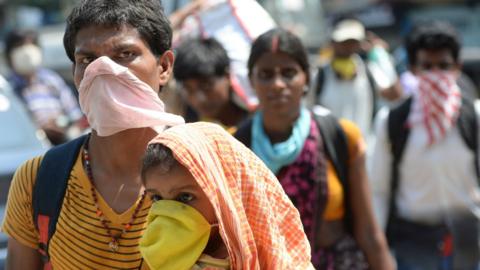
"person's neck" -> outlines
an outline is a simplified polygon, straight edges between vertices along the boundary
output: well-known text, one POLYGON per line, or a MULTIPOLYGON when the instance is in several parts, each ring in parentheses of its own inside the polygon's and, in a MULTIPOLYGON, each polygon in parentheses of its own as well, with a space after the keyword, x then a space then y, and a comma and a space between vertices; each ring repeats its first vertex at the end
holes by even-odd
POLYGON ((295 122, 299 116, 299 111, 298 113, 287 116, 273 115, 263 114, 263 127, 266 134, 270 140, 272 144, 279 143, 285 141, 290 137, 292 133, 292 129, 295 122))
POLYGON ((222 125, 229 127, 233 126, 237 126, 243 119, 247 117, 248 112, 244 110, 231 101, 228 104, 223 107, 219 114, 218 119, 222 125))
POLYGON ((136 179, 140 172, 141 159, 146 149, 148 142, 158 134, 153 129, 147 128, 140 128, 138 129, 129 129, 110 136, 102 137, 97 135, 95 131, 92 132, 89 144, 89 150, 93 158, 92 161, 94 163, 93 167, 102 171, 106 175, 117 176, 115 175, 127 176, 126 179, 136 179))
POLYGON ((23 80, 27 82, 29 84, 30 84, 34 81, 36 77, 36 73, 34 73, 27 75, 23 74, 25 75, 19 74, 17 72, 17 76, 18 76, 23 80))
POLYGON ((205 247, 204 253, 214 258, 221 259, 223 259, 228 258, 229 254, 228 255, 228 250, 225 244, 221 238, 220 238, 208 243, 206 249, 205 247))

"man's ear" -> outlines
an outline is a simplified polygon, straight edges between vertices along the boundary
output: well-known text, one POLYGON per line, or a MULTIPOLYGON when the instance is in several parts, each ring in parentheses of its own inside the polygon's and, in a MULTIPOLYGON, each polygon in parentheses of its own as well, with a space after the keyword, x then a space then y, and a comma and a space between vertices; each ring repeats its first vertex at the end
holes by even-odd
POLYGON ((462 71, 463 67, 463 62, 459 61, 457 62, 455 62, 454 67, 454 68, 460 72, 462 71))
POLYGON ((75 66, 76 68, 75 62, 72 62, 71 66, 71 70, 72 78, 76 77, 75 76, 75 66))
POLYGON ((160 83, 160 88, 168 83, 169 80, 173 72, 174 59, 174 55, 172 51, 168 50, 165 52, 159 57, 158 62, 158 68, 160 83))
POLYGON ((75 73, 76 67, 76 63, 74 62, 72 62, 71 67, 71 72, 73 80, 74 85, 75 85, 76 90, 77 92, 80 86, 80 81, 77 82, 76 79, 75 73))
POLYGON ((455 76, 457 79, 460 78, 460 77, 462 73, 463 63, 461 62, 456 62, 454 65, 454 70, 453 68, 455 75, 455 76))

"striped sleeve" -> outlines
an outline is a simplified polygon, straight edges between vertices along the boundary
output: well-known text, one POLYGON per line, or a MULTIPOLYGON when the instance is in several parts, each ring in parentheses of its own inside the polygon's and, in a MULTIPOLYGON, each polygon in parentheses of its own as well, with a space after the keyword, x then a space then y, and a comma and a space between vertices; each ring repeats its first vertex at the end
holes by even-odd
POLYGON ((42 157, 37 157, 27 161, 18 168, 13 178, 10 188, 7 201, 6 212, 2 227, 2 231, 12 238, 16 240, 20 243, 30 248, 37 249, 38 243, 38 234, 33 223, 32 210, 32 191, 38 168, 41 161, 42 157))

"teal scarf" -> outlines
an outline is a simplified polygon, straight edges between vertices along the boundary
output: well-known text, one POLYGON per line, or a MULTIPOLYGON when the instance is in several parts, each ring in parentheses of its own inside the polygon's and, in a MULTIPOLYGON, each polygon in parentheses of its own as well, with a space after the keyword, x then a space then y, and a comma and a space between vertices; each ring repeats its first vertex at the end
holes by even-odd
POLYGON ((253 116, 252 129, 252 150, 267 166, 276 175, 280 169, 285 166, 294 162, 298 157, 309 134, 311 121, 311 114, 306 108, 302 108, 299 117, 294 124, 291 135, 286 141, 272 145, 271 141, 266 134, 263 127, 263 115, 261 111, 259 111, 253 116))

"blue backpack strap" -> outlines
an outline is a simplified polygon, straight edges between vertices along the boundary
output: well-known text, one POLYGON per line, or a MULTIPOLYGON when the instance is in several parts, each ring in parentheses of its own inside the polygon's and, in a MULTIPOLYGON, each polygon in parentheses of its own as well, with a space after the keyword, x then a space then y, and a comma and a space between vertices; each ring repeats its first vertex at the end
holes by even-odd
POLYGON ((349 192, 350 194, 349 175, 349 167, 348 162, 349 158, 348 147, 348 141, 346 135, 337 118, 333 115, 325 108, 316 106, 313 110, 313 114, 320 131, 323 141, 326 155, 332 163, 342 185, 345 196, 345 223, 349 232, 353 232, 352 214, 349 192))
POLYGON ((34 223, 39 233, 39 251, 42 257, 44 264, 44 269, 51 269, 50 261, 48 253, 48 244, 56 229, 56 225, 62 205, 71 171, 77 159, 81 147, 87 137, 87 134, 67 143, 57 146, 49 150, 44 156, 38 170, 35 184, 33 189, 32 200, 33 215, 34 223))

